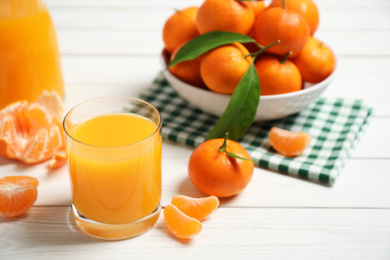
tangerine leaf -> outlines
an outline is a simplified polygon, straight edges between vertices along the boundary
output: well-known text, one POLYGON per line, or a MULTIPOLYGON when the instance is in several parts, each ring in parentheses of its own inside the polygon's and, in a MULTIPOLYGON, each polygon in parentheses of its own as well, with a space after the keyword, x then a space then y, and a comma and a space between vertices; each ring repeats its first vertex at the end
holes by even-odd
POLYGON ((212 130, 208 134, 205 140, 225 137, 225 133, 229 133, 230 140, 239 140, 246 132, 252 124, 260 101, 260 82, 253 62, 253 60, 248 69, 240 81, 231 97, 227 107, 222 115, 212 130))
POLYGON ((174 65, 183 61, 195 59, 197 57, 217 47, 235 42, 246 43, 251 43, 249 42, 257 43, 254 39, 246 35, 238 33, 222 31, 214 31, 196 37, 187 42, 177 53, 172 61, 168 64, 168 68, 174 65))

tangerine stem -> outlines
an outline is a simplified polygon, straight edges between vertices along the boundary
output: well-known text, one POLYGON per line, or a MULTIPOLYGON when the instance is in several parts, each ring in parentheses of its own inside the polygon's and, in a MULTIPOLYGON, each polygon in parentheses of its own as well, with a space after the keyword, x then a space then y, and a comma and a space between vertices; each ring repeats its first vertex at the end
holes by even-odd
POLYGON ((288 51, 290 52, 287 52, 283 58, 283 59, 280 60, 280 63, 283 64, 285 63, 288 58, 292 53, 292 51, 288 51))
POLYGON ((227 141, 229 133, 227 131, 225 134, 224 141, 223 145, 220 147, 219 152, 224 152, 226 148, 227 144, 227 141))
POLYGON ((244 57, 245 58, 249 56, 255 57, 255 58, 260 54, 264 52, 264 51, 277 44, 280 43, 280 40, 279 40, 275 41, 276 42, 270 44, 270 45, 264 47, 260 50, 256 52, 248 54, 245 54, 243 55, 244 57))
POLYGON ((230 152, 226 151, 227 141, 229 133, 227 131, 225 134, 224 142, 221 147, 220 146, 219 152, 226 152, 227 155, 233 158, 244 160, 247 160, 255 162, 254 161, 254 160, 238 156, 230 152))
POLYGON ((282 0, 283 8, 287 10, 287 8, 285 0, 282 0))

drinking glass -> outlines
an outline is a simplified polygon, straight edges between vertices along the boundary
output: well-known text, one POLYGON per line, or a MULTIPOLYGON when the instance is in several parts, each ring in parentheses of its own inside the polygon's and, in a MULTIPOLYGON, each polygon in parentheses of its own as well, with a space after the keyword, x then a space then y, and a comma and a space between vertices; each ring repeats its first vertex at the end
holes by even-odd
POLYGON ((124 239, 136 236, 150 229, 156 222, 160 214, 161 182, 161 149, 162 145, 161 128, 162 121, 158 110, 148 103, 138 99, 127 97, 105 97, 91 100, 82 103, 70 110, 64 118, 63 125, 66 136, 66 146, 68 161, 68 169, 71 183, 72 197, 72 208, 75 221, 79 228, 88 234, 95 237, 110 240, 124 239))

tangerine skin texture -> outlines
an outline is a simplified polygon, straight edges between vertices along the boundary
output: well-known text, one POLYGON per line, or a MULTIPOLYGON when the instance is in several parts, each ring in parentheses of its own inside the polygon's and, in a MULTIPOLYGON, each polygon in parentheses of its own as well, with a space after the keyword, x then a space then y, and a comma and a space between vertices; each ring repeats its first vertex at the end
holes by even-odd
POLYGON ((255 65, 261 84, 261 95, 274 95, 288 93, 298 91, 302 89, 302 78, 300 72, 295 64, 289 60, 286 60, 283 64, 279 62, 280 57, 277 57, 273 55, 266 55, 256 60, 255 65))
POLYGON ((263 1, 252 1, 248 2, 253 5, 252 6, 254 10, 255 16, 256 16, 262 11, 266 9, 266 7, 263 1))
POLYGON ((248 34, 252 27, 254 23, 255 19, 255 15, 254 10, 252 4, 245 2, 241 2, 234 0, 206 0, 199 8, 196 21, 196 25, 198 30, 200 34, 203 34, 214 31, 228 31, 240 33, 244 34, 248 34))
POLYGON ((328 77, 335 70, 336 60, 334 54, 331 49, 322 42, 312 37, 310 37, 301 53, 297 56, 292 59, 300 71, 302 76, 303 80, 312 83, 316 83, 320 82, 328 77))
MULTIPOLYGON (((316 31, 319 24, 319 13, 317 5, 311 0, 285 0, 286 5, 287 9, 296 11, 303 15, 305 19, 308 23, 310 28, 310 35, 313 36, 316 31)), ((282 0, 273 0, 269 6, 270 8, 275 7, 279 7, 283 8, 283 4, 282 0)))
POLYGON ((278 40, 281 42, 266 50, 266 52, 277 54, 283 56, 290 51, 292 51, 291 57, 298 55, 304 46, 309 37, 310 30, 307 22, 303 16, 294 10, 288 10, 278 7, 269 8, 261 12, 257 17, 254 26, 254 38, 260 45, 266 46, 278 40))
POLYGON ((232 94, 236 88, 239 82, 246 72, 249 67, 252 60, 251 56, 244 58, 242 54, 249 54, 248 50, 241 44, 237 43, 231 44, 219 47, 207 53, 201 60, 200 69, 201 76, 204 82, 209 89, 215 92, 227 94, 232 94))
MULTIPOLYGON (((196 148, 190 158, 188 169, 190 179, 195 186, 203 193, 211 196, 213 195, 222 198, 233 196, 241 192, 248 184, 252 177, 254 169, 254 165, 252 161, 233 158, 228 156, 226 152, 219 152, 219 150, 223 144, 224 140, 223 138, 207 140, 196 148)), ((227 140, 227 145, 226 150, 238 156, 250 159, 250 157, 246 150, 238 143, 231 140, 227 140)))
POLYGON ((198 8, 196 7, 189 7, 183 10, 177 11, 170 17, 169 17, 164 26, 163 31, 163 40, 165 45, 165 49, 169 52, 172 53, 176 48, 199 35, 196 26, 196 19, 198 8))

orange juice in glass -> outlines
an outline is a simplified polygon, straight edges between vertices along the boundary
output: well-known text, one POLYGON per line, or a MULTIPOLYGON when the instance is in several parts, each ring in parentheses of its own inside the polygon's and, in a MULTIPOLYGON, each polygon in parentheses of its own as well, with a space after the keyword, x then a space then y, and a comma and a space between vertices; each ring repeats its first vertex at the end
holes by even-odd
POLYGON ((87 101, 73 108, 64 118, 64 128, 66 135, 66 141, 68 160, 68 166, 72 190, 72 202, 73 212, 76 223, 83 231, 92 236, 105 239, 114 240, 132 237, 140 234, 151 228, 158 219, 160 212, 161 182, 161 118, 159 112, 151 105, 138 99, 123 97, 108 97, 87 101))
POLYGON ((50 91, 52 90, 57 91, 60 96, 64 96, 64 89, 57 41, 55 29, 47 8, 42 0, 0 0, 0 109, 4 107, 8 104, 20 100, 34 101, 44 89, 50 91))

